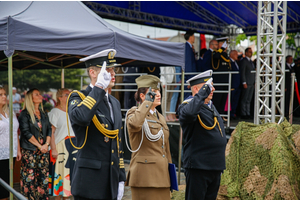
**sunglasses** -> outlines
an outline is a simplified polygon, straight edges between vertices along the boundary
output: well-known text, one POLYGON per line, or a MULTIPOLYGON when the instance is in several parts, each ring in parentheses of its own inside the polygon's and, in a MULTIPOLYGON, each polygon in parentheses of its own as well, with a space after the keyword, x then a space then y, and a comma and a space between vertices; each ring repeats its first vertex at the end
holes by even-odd
POLYGON ((68 97, 70 95, 68 94, 63 94, 63 95, 59 97, 68 97))

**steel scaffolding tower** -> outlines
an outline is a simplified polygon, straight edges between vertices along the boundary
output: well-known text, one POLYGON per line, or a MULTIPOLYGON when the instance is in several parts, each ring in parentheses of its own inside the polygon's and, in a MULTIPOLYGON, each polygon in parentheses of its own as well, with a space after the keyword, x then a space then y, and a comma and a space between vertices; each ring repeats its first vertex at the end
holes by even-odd
POLYGON ((285 70, 285 45, 286 41, 287 1, 259 1, 258 6, 257 40, 257 53, 256 74, 255 97, 255 104, 254 123, 257 124, 269 122, 274 122, 278 120, 279 123, 283 121, 284 117, 284 110, 285 70))

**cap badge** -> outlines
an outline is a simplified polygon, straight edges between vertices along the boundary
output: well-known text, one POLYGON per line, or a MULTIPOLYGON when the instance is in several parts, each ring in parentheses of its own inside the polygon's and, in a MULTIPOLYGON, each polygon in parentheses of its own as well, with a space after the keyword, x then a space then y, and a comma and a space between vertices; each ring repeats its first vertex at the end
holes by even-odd
POLYGON ((108 54, 108 59, 114 59, 115 53, 114 51, 110 51, 108 54))

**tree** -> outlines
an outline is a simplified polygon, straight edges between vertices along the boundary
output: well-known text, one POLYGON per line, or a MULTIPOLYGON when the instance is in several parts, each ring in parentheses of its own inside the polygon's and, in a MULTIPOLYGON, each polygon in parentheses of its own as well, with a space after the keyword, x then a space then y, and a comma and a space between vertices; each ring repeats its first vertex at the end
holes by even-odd
MULTIPOLYGON (((50 88, 58 89, 61 88, 61 69, 45 69, 41 70, 13 70, 13 85, 19 89, 24 90, 35 87, 42 91, 49 91, 50 88)), ((81 78, 76 75, 83 75, 84 71, 83 69, 65 69, 64 72, 65 88, 80 89, 81 78)), ((0 85, 4 85, 8 84, 8 73, 4 71, 0 73, 0 85)))
POLYGON ((236 45, 240 44, 241 42, 242 41, 248 38, 247 37, 245 34, 239 34, 238 36, 237 34, 236 41, 236 45))

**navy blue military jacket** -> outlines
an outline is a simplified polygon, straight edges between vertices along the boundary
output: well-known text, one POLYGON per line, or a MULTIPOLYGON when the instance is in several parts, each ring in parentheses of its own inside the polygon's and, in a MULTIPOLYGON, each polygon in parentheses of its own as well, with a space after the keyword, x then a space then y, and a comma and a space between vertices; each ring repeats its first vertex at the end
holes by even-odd
MULTIPOLYGON (((212 70, 215 72, 231 71, 231 66, 230 59, 227 54, 227 53, 222 50, 224 49, 218 49, 220 50, 213 51, 212 54, 213 57, 212 62, 212 70)), ((213 74, 214 83, 228 83, 229 81, 229 75, 227 74, 213 74)))
POLYGON ((221 171, 225 169, 225 150, 227 141, 223 123, 221 117, 212 104, 211 110, 204 102, 210 93, 210 89, 208 85, 205 84, 194 97, 191 96, 180 105, 177 112, 179 116, 179 120, 183 131, 183 137, 186 143, 183 150, 183 163, 184 168, 189 168, 207 170, 219 170, 221 171), (200 123, 198 119, 198 114, 203 122, 207 127, 212 127, 214 123, 214 116, 218 116, 217 117, 223 136, 221 134, 217 124, 212 130, 206 130, 200 123))
MULTIPOLYGON (((232 85, 231 83, 232 88, 237 88, 241 87, 240 73, 236 74, 232 74, 232 85)), ((231 63, 232 71, 236 71, 239 72, 239 70, 236 65, 238 65, 237 62, 235 62, 231 60, 231 63)))
MULTIPOLYGON (((194 54, 193 50, 187 42, 185 44, 185 71, 186 73, 193 72, 197 72, 197 66, 195 58, 195 54, 194 54)), ((185 75, 185 80, 187 80, 194 76, 195 75, 185 75)))
POLYGON ((81 91, 86 97, 83 102, 77 93, 72 93, 69 99, 68 106, 68 112, 72 126, 74 132, 77 140, 77 147, 82 146, 85 138, 87 125, 88 127, 88 132, 86 144, 82 149, 78 150, 77 159, 74 166, 73 179, 71 185, 71 191, 72 195, 92 199, 113 199, 117 197, 118 191, 118 185, 120 181, 125 181, 126 179, 123 158, 123 152, 121 140, 118 153, 117 140, 107 138, 97 129, 92 121, 93 116, 96 115, 101 124, 108 130, 119 129, 119 138, 121 138, 122 121, 121 110, 119 101, 112 96, 109 95, 109 100, 112 106, 114 117, 114 122, 112 121, 109 108, 104 101, 105 95, 105 90, 97 87, 90 88, 90 86, 85 90, 81 91))

